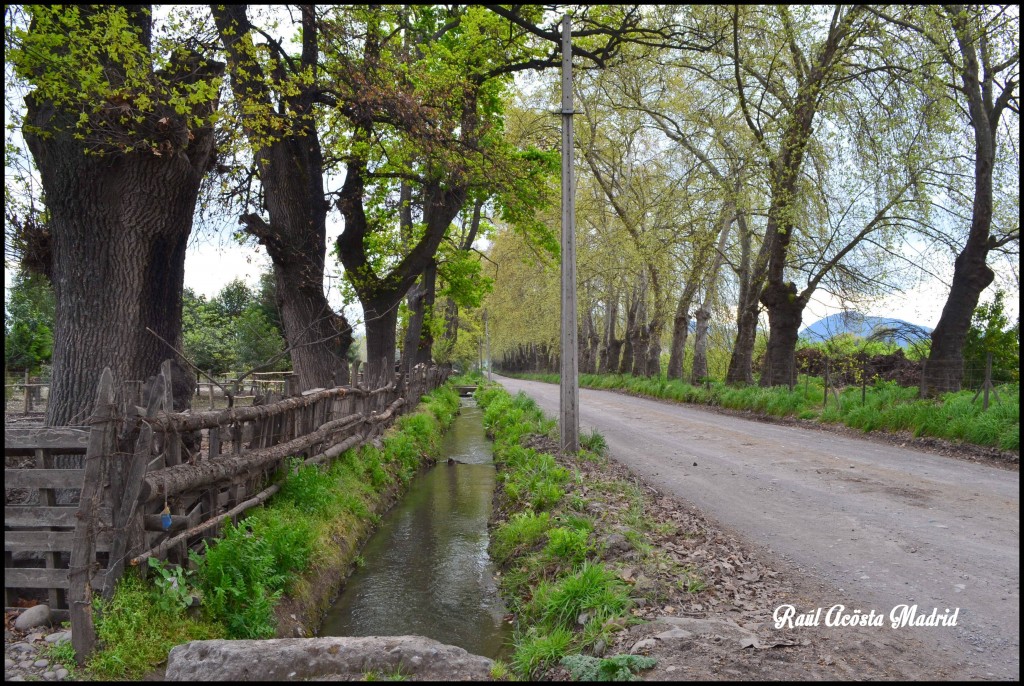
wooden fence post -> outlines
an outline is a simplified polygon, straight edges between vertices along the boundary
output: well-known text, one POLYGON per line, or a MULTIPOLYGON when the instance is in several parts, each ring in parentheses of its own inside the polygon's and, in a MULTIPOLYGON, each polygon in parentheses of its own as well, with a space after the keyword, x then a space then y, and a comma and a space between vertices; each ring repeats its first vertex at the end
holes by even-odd
POLYGON ((27 368, 24 373, 24 381, 23 388, 24 392, 23 405, 23 413, 28 414, 31 410, 31 396, 29 384, 30 378, 29 371, 27 368))
POLYGON ((143 530, 143 512, 138 502, 150 456, 153 439, 153 431, 150 424, 143 421, 126 474, 124 489, 119 502, 112 513, 113 525, 110 559, 105 577, 102 592, 105 599, 111 599, 117 581, 122 575, 125 558, 133 553, 134 546, 145 542, 143 530))
POLYGON ((824 361, 824 375, 823 379, 824 387, 824 394, 823 407, 827 407, 828 401, 829 379, 829 359, 826 357, 824 361))
POLYGON ((93 569, 95 564, 96 538, 100 529, 99 517, 108 473, 108 454, 115 434, 113 421, 114 395, 112 372, 108 366, 101 375, 94 412, 90 420, 91 430, 85 460, 84 481, 81 493, 69 570, 69 604, 72 633, 72 643, 78 664, 82 666, 95 645, 96 637, 92 614, 92 585, 93 569))
POLYGON ((921 381, 919 385, 919 398, 925 398, 927 394, 926 377, 926 372, 927 358, 922 359, 921 374, 921 381))
POLYGON ((862 405, 866 403, 866 392, 867 378, 867 374, 868 366, 866 358, 862 360, 862 368, 861 372, 862 380, 862 405))
POLYGON ((987 411, 989 404, 989 396, 990 390, 998 402, 1001 402, 992 382, 992 360, 993 356, 991 352, 987 354, 986 364, 985 377, 982 385, 972 399, 972 405, 977 399, 980 393, 984 393, 983 402, 983 411, 987 411))

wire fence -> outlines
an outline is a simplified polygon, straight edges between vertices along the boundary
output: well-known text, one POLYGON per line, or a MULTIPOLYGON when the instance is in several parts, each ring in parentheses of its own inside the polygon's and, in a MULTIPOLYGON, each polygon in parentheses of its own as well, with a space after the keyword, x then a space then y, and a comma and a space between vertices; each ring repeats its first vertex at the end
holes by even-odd
MULTIPOLYGON (((824 385, 823 403, 828 406, 830 393, 838 403, 840 393, 852 386, 861 388, 861 400, 865 399, 868 387, 880 382, 894 382, 905 388, 918 388, 917 398, 929 396, 929 380, 936 377, 935 372, 947 367, 953 376, 957 367, 962 369, 958 391, 975 391, 974 401, 981 397, 985 410, 989 409, 990 397, 1001 403, 996 387, 1001 384, 1019 384, 1019 368, 993 367, 993 355, 988 354, 984 364, 972 363, 964 364, 962 360, 910 360, 900 353, 871 356, 860 354, 833 357, 812 348, 797 351, 788 380, 782 380, 792 391, 802 382, 806 386, 812 377, 818 377, 824 385)), ((778 382, 777 376, 772 376, 771 359, 762 358, 760 369, 754 369, 778 382)))

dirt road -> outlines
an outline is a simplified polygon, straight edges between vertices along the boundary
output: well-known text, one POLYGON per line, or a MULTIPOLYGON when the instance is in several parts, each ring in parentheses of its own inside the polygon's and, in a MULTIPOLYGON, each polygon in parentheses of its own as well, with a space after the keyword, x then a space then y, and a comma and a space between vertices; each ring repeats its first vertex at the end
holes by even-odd
MULTIPOLYGON (((782 559, 800 573, 822 583, 820 627, 832 605, 844 604, 846 616, 854 613, 884 615, 884 631, 904 632, 968 678, 1019 680, 1019 472, 827 432, 752 421, 698 408, 582 388, 580 394, 581 431, 597 428, 606 438, 610 454, 657 488, 691 503, 735 536, 782 559), (917 616, 958 611, 955 626, 890 626, 890 613, 899 605, 917 606, 917 616)), ((552 417, 558 414, 558 385, 496 377, 509 392, 526 391, 552 417)), ((814 612, 818 607, 796 606, 797 613, 814 612)))

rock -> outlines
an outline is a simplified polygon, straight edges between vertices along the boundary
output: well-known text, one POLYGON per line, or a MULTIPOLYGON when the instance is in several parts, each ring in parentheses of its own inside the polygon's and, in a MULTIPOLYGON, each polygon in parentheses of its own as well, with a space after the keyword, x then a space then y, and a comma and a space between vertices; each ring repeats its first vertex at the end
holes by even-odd
POLYGON ((64 641, 71 641, 71 631, 59 631, 48 635, 44 638, 47 643, 54 644, 64 641))
POLYGON ((63 668, 59 668, 56 672, 56 676, 57 680, 63 680, 67 678, 70 674, 69 670, 63 668))
POLYGON ((725 640, 730 641, 740 648, 756 645, 759 641, 756 634, 741 627, 737 624, 729 620, 715 619, 705 619, 682 617, 660 616, 651 622, 650 626, 654 629, 660 629, 664 634, 678 629, 694 636, 709 637, 713 640, 725 640), (750 643, 751 639, 755 643, 750 643))
POLYGON ((9 645, 9 650, 16 652, 30 653, 34 653, 36 650, 35 646, 28 643, 23 642, 13 643, 10 647, 9 645))
POLYGON ((47 671, 43 673, 43 679, 49 681, 56 680, 56 673, 52 671, 47 671))
POLYGON ((332 637, 255 640, 218 640, 196 641, 174 647, 170 652, 165 677, 169 681, 216 681, 229 680, 248 681, 303 680, 336 677, 340 679, 360 678, 368 672, 386 676, 400 671, 418 680, 489 680, 493 660, 469 653, 463 649, 420 636, 332 637))
POLYGON ((26 631, 33 628, 49 624, 51 619, 51 613, 48 605, 42 604, 26 609, 19 615, 15 621, 15 628, 22 631, 26 631))
POLYGON ((32 664, 34 665, 32 666, 39 668, 44 668, 48 666, 49 665, 49 661, 45 659, 41 659, 32 664))
POLYGON ((617 533, 612 533, 604 539, 604 543, 607 553, 611 555, 625 553, 631 549, 631 546, 627 539, 622 535, 617 533))
POLYGON ((661 640, 681 639, 683 640, 693 638, 693 633, 689 631, 676 627, 662 632, 655 635, 654 638, 661 640))
POLYGON ((630 651, 631 654, 637 654, 644 650, 648 650, 655 647, 657 645, 657 641, 652 638, 647 638, 641 640, 634 644, 630 651))
POLYGON ((645 593, 654 590, 655 586, 654 582, 650 580, 647 576, 641 573, 636 579, 634 585, 634 591, 638 593, 645 593))
POLYGON ((16 664, 14 660, 7 658, 5 658, 5 670, 13 668, 16 664))

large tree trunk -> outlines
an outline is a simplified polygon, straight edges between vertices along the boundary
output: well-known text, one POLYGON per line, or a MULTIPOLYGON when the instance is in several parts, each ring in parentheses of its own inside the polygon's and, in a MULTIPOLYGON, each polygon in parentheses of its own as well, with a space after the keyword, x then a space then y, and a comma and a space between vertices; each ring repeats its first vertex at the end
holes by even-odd
POLYGON ((397 302, 378 301, 364 304, 367 361, 365 378, 366 386, 373 388, 385 384, 392 378, 395 362, 397 315, 398 307, 397 302))
MULTIPOLYGON (((852 48, 853 43, 847 40, 859 16, 866 11, 863 6, 854 6, 843 13, 839 7, 834 10, 832 23, 824 40, 811 61, 797 55, 804 65, 797 73, 796 96, 784 115, 784 125, 778 150, 769 161, 769 182, 771 196, 764 239, 745 298, 753 294, 752 286, 759 276, 763 257, 767 252, 767 269, 764 288, 759 299, 768 308, 774 346, 769 360, 774 364, 777 360, 791 370, 796 340, 795 331, 791 333, 792 305, 789 295, 795 298, 795 286, 785 281, 785 269, 794 229, 794 216, 798 195, 798 182, 804 156, 813 131, 813 122, 822 97, 822 89, 832 77, 836 62, 844 58, 844 54, 852 48), (776 323, 784 328, 776 335, 774 329, 776 323), (776 314, 771 310, 776 307, 781 309, 776 314)), ((751 316, 748 310, 740 316, 740 326, 756 326, 756 318, 745 320, 743 315, 751 316)), ((777 380, 786 370, 772 368, 770 376, 777 380)), ((748 125, 761 137, 749 115, 744 111, 748 125)), ((746 352, 739 338, 733 352, 746 352)), ((753 331, 749 329, 741 333, 751 338, 751 351, 753 331)), ((737 368, 735 376, 740 376, 743 370, 737 368)), ((799 329, 799 314, 795 325, 799 329)), ((794 53, 800 50, 793 44, 794 53)), ((762 384, 767 382, 762 374, 762 384)))
POLYGON ((1007 106, 1016 87, 1010 79, 1003 88, 993 83, 994 73, 983 37, 979 40, 970 25, 969 11, 960 6, 951 6, 948 12, 964 62, 960 74, 974 136, 975 152, 974 192, 970 232, 965 247, 955 260, 953 283, 939 321, 931 335, 932 344, 924 372, 921 393, 927 396, 960 389, 964 371, 963 349, 973 312, 977 305, 982 291, 992 283, 995 274, 986 264, 988 252, 1000 243, 991 235, 993 204, 993 169, 996 153, 996 139, 1001 113, 1007 106))
MULTIPOLYGON (((46 201, 51 244, 50 264, 55 300, 53 363, 47 425, 82 424, 89 418, 102 368, 110 366, 116 382, 143 380, 159 372, 160 363, 176 354, 146 328, 180 350, 184 262, 200 181, 212 161, 214 144, 212 128, 191 126, 189 116, 209 117, 217 102, 207 102, 184 116, 159 103, 143 125, 155 132, 161 155, 147 149, 125 153, 113 146, 102 155, 85 153, 85 144, 72 135, 78 114, 28 95, 24 135, 39 171, 46 201)), ((194 84, 220 75, 223 65, 210 63, 203 67, 195 56, 177 65, 185 74, 160 74, 157 78, 178 78, 194 84)), ((129 22, 141 28, 144 45, 149 48, 151 16, 137 9, 128 11, 129 22)), ((110 134, 134 141, 138 131, 118 131, 110 134)), ((176 398, 176 406, 186 407, 191 395, 191 387, 187 398, 176 398)), ((112 64, 107 75, 120 68, 112 64)))
POLYGON ((756 299, 741 302, 738 313, 737 332, 733 349, 731 355, 727 375, 727 382, 735 384, 753 384, 753 351, 755 345, 759 311, 758 303, 756 299))
MULTIPOLYGON (((294 370, 301 388, 328 387, 347 380, 347 354, 353 340, 352 329, 344 316, 334 312, 327 301, 323 287, 326 244, 326 214, 330 206, 325 197, 323 182, 324 162, 313 113, 317 93, 311 88, 284 100, 288 103, 287 126, 279 121, 286 117, 277 112, 258 65, 254 63, 246 46, 251 42, 247 32, 252 30, 245 5, 226 5, 213 7, 216 24, 227 53, 232 76, 231 83, 237 99, 264 109, 263 116, 246 119, 245 134, 250 138, 264 191, 264 203, 270 218, 269 224, 253 213, 242 217, 242 223, 266 248, 273 263, 279 307, 294 370), (273 121, 294 132, 283 136, 269 136, 273 121)), ((311 6, 302 6, 303 34, 302 65, 314 70, 318 57, 315 17, 311 6)))
POLYGON ((407 373, 417 364, 430 364, 433 337, 429 326, 424 326, 425 319, 430 316, 433 308, 436 289, 436 262, 431 261, 416 284, 411 288, 407 297, 407 302, 410 312, 402 354, 402 370, 407 373))
POLYGON ((695 314, 696 324, 695 331, 693 364, 691 370, 690 380, 692 384, 698 384, 708 375, 707 358, 707 339, 711 314, 710 307, 715 298, 720 270, 724 261, 725 246, 733 223, 736 218, 735 205, 729 201, 723 209, 722 216, 722 227, 717 245, 717 250, 710 269, 706 277, 703 301, 695 314))
POLYGON ((764 387, 791 384, 795 378, 795 351, 802 314, 806 299, 797 296, 795 285, 788 284, 780 288, 768 285, 762 294, 762 301, 768 309, 770 331, 764 366, 760 379, 760 385, 764 387))
POLYGON ((645 372, 645 376, 650 377, 660 376, 661 369, 662 334, 664 327, 663 323, 656 319, 651 321, 648 327, 648 343, 647 362, 645 372))
POLYGON ((627 304, 626 330, 624 335, 623 348, 618 373, 622 374, 626 374, 630 372, 632 368, 634 356, 634 350, 633 346, 637 335, 638 321, 637 311, 639 304, 639 296, 635 288, 632 298, 627 304))
POLYGON ((599 373, 614 373, 617 369, 621 351, 622 341, 615 338, 615 331, 618 315, 618 293, 611 289, 608 297, 605 318, 605 326, 604 339, 599 367, 599 373))
POLYGON ((963 349, 974 311, 979 301, 981 292, 994 280, 994 272, 986 265, 987 249, 968 244, 956 259, 952 286, 938 323, 932 332, 930 354, 924 369, 922 395, 936 395, 945 392, 960 390, 964 372, 963 349))
POLYGON ((670 379, 683 379, 683 368, 685 353, 685 348, 689 332, 690 309, 696 288, 696 277, 694 276, 686 286, 678 302, 673 321, 673 329, 669 362, 666 376, 670 379))
POLYGON ((752 233, 741 213, 737 218, 741 250, 739 277, 739 301, 737 307, 737 331, 727 373, 727 382, 733 384, 753 384, 753 356, 759 312, 759 296, 764 277, 764 270, 766 266, 769 236, 765 236, 756 262, 752 265, 751 256, 752 233))
POLYGON ((695 314, 696 323, 695 332, 693 363, 690 378, 691 384, 698 384, 708 377, 707 346, 709 327, 711 312, 706 298, 705 301, 695 314))
POLYGON ((579 374, 593 374, 596 370, 600 338, 597 333, 592 310, 589 306, 583 313, 583 331, 579 339, 580 352, 579 357, 579 374))

